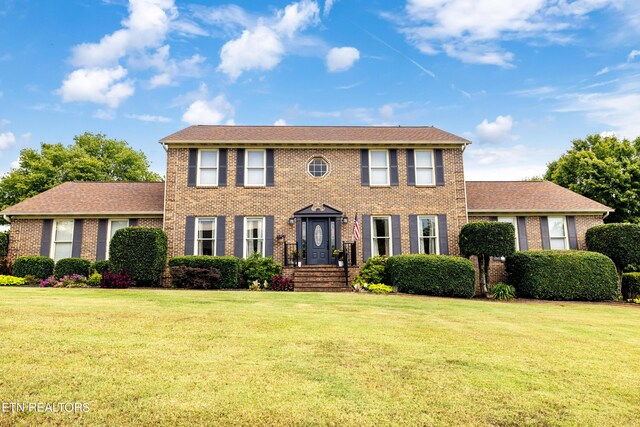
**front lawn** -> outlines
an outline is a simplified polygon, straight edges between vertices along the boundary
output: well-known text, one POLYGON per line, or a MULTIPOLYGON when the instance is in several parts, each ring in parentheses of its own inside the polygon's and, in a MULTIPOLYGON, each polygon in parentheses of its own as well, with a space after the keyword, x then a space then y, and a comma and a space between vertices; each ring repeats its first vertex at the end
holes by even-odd
POLYGON ((71 289, 0 288, 0 402, 89 402, 90 411, 81 415, 54 413, 0 414, 0 425, 340 425, 630 425, 640 423, 640 308, 633 306, 569 303, 508 303, 423 297, 350 294, 71 289))

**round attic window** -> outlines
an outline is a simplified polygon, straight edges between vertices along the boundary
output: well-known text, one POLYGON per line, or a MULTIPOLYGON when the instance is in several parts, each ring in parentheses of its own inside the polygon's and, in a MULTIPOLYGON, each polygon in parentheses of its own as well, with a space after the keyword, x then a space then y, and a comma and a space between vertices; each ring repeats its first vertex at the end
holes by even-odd
POLYGON ((308 171, 311 176, 318 178, 326 176, 328 172, 328 164, 323 158, 317 157, 310 160, 308 167, 308 171))

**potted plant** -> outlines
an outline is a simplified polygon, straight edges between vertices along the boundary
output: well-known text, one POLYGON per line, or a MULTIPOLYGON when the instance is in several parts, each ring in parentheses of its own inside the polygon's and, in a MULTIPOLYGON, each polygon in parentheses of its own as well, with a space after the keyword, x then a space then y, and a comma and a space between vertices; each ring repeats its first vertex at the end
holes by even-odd
POLYGON ((295 250, 292 254, 295 260, 297 260, 297 266, 301 268, 302 264, 301 254, 299 250, 295 250))
POLYGON ((333 252, 333 257, 336 258, 339 268, 344 266, 344 253, 342 250, 334 249, 333 252))

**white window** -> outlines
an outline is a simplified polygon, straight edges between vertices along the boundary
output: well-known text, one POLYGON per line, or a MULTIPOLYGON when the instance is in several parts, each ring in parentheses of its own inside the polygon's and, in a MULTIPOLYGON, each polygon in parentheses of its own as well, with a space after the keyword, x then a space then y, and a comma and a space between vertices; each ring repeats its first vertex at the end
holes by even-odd
POLYGON ((264 257, 264 226, 265 220, 262 216, 258 218, 245 218, 245 258, 247 258, 255 253, 258 253, 264 257))
POLYGON ((437 230, 437 220, 435 216, 418 216, 418 227, 419 249, 419 253, 424 254, 438 254, 439 250, 437 230))
POLYGON ((517 223, 516 217, 498 217, 498 222, 503 222, 512 224, 514 228, 515 234, 515 251, 519 250, 518 232, 517 223))
POLYGON ((245 186, 266 186, 266 150, 246 150, 245 182, 245 186))
POLYGON ((370 186, 385 186, 389 185, 389 171, 388 150, 369 150, 369 166, 370 186))
POLYGON ((391 239, 390 217, 386 216, 382 217, 371 217, 372 225, 372 250, 373 256, 382 255, 392 256, 391 239))
POLYGON ((196 231, 195 242, 196 246, 195 251, 197 255, 205 255, 216 256, 216 218, 197 218, 196 223, 196 231))
POLYGON ((218 150, 199 150, 198 166, 197 181, 197 185, 202 186, 218 186, 218 164, 219 154, 218 150))
POLYGON ((416 185, 434 185, 435 181, 434 171, 433 150, 414 150, 415 162, 415 181, 416 185))
POLYGON ((53 227, 53 235, 51 252, 52 254, 51 258, 53 258, 56 262, 61 259, 73 257, 72 256, 73 236, 74 220, 55 220, 53 227))
POLYGON ((548 217, 549 234, 550 244, 550 249, 555 250, 564 250, 568 249, 568 245, 566 228, 565 217, 548 217))
POLYGON ((123 229, 129 226, 129 219, 113 219, 109 220, 108 233, 108 237, 106 249, 106 257, 108 260, 109 254, 110 243, 117 230, 123 229))

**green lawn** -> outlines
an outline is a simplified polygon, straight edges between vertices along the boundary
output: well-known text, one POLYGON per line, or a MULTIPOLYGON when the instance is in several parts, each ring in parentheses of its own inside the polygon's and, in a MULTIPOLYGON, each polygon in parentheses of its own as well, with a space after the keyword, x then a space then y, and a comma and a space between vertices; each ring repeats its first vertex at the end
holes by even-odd
POLYGON ((0 402, 88 402, 91 410, 84 414, 0 414, 0 425, 355 425, 616 425, 640 425, 640 308, 635 306, 568 303, 512 303, 420 297, 349 294, 219 292, 193 291, 0 288, 0 402))

